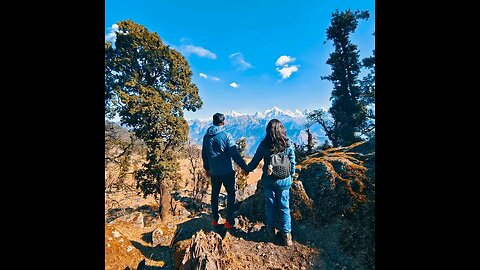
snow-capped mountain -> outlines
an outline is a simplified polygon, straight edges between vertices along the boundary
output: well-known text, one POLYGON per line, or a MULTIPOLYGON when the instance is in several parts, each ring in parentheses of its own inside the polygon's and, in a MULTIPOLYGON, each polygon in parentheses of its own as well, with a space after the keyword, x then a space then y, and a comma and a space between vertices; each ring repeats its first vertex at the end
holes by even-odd
POLYGON ((228 115, 232 117, 236 117, 245 115, 247 114, 241 113, 236 112, 232 110, 228 112, 224 115, 228 115))
MULTIPOLYGON (((308 109, 303 111, 297 109, 293 111, 287 110, 283 110, 275 106, 273 108, 262 112, 257 112, 251 115, 232 111, 225 113, 225 129, 232 135, 235 140, 245 137, 247 142, 247 155, 253 156, 258 145, 265 136, 266 132, 265 129, 269 121, 274 118, 281 120, 287 131, 287 136, 298 144, 307 144, 306 119, 306 115, 312 111, 308 109)), ((194 143, 201 144, 203 137, 207 129, 213 124, 211 119, 197 119, 193 120, 189 120, 190 130, 189 135, 194 143)), ((327 139, 323 130, 318 124, 314 124, 310 129, 317 144, 322 143, 327 139)))

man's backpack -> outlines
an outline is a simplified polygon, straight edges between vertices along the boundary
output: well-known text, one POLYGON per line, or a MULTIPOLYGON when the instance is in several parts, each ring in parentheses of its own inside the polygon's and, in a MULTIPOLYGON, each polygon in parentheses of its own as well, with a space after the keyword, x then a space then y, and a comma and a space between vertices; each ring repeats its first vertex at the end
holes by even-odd
POLYGON ((290 174, 291 166, 290 160, 286 153, 286 152, 288 148, 281 152, 275 153, 270 155, 270 161, 268 166, 268 170, 267 172, 269 176, 275 179, 282 179, 286 178, 291 175, 290 174))

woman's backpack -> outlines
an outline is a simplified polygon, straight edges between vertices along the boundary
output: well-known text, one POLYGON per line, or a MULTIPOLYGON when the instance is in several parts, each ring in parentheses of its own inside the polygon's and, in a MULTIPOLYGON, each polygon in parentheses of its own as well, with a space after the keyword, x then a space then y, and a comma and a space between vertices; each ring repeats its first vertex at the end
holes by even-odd
POLYGON ((284 152, 273 153, 270 157, 267 173, 269 176, 275 179, 282 179, 286 178, 291 175, 290 174, 291 166, 290 160, 286 152, 288 148, 283 151, 284 152))

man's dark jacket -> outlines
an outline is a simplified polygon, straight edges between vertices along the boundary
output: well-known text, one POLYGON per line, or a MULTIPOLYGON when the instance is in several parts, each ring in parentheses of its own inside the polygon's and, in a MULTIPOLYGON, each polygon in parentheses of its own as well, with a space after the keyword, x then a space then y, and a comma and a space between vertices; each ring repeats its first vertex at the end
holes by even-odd
POLYGON ((234 173, 234 167, 232 159, 243 169, 246 169, 246 163, 240 155, 233 137, 220 126, 214 126, 209 127, 203 138, 202 155, 204 169, 210 172, 211 175, 225 175, 234 173))

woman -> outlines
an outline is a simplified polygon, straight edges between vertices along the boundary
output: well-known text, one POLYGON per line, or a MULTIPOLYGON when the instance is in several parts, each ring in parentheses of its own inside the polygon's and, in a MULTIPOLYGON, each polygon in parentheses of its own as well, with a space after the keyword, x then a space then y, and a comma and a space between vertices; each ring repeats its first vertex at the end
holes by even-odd
POLYGON ((277 215, 279 225, 278 229, 281 233, 285 244, 289 246, 292 245, 291 228, 291 219, 289 206, 290 188, 295 171, 295 158, 294 147, 287 137, 285 128, 281 122, 277 119, 272 119, 268 124, 266 128, 266 136, 259 145, 253 158, 247 166, 247 171, 250 172, 256 168, 262 158, 264 159, 263 172, 261 179, 265 198, 265 221, 267 232, 272 239, 275 235, 275 226, 277 222, 277 215), (290 159, 290 175, 282 179, 275 179, 269 176, 268 169, 271 154, 280 152, 284 152, 290 159))

